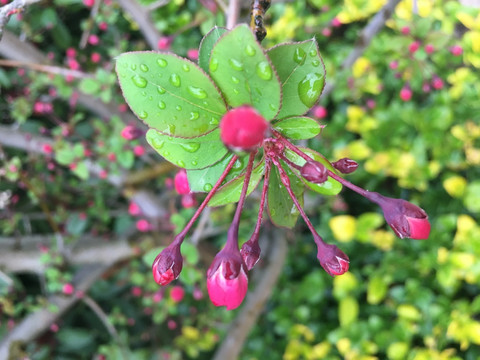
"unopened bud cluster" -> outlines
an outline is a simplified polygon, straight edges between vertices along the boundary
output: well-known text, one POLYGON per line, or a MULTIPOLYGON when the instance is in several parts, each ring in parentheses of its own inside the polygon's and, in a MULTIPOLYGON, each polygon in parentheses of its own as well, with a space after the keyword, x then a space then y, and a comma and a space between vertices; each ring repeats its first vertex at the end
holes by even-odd
MULTIPOLYGON (((404 200, 388 198, 377 193, 364 190, 340 177, 337 173, 348 174, 356 170, 358 165, 354 160, 344 158, 332 163, 330 168, 310 157, 288 141, 285 137, 270 127, 268 122, 252 107, 246 105, 232 109, 225 114, 220 123, 220 136, 225 145, 233 151, 250 153, 241 194, 233 220, 228 232, 225 246, 216 256, 207 273, 207 288, 211 300, 215 306, 225 306, 229 310, 236 309, 242 302, 248 290, 248 273, 260 259, 259 234, 268 187, 271 167, 275 166, 278 170, 282 183, 313 235, 313 239, 317 246, 317 257, 321 266, 331 276, 343 275, 349 268, 349 257, 335 245, 324 242, 311 223, 292 190, 289 177, 284 167, 286 163, 294 173, 311 183, 322 184, 330 178, 334 179, 380 206, 386 221, 399 238, 427 239, 429 235, 430 225, 427 215, 424 210, 404 200), (240 218, 255 159, 262 147, 265 160, 264 180, 256 226, 250 239, 239 249, 238 234, 240 218), (293 151, 305 161, 300 165, 289 160, 286 155, 286 150, 293 151)), ((190 229, 228 174, 238 157, 234 155, 215 185, 184 229, 175 237, 174 241, 157 256, 152 267, 154 279, 159 285, 166 285, 179 276, 183 262, 180 250, 181 245, 190 229)), ((186 172, 180 171, 175 178, 175 187, 178 193, 184 196, 190 194, 186 172)))

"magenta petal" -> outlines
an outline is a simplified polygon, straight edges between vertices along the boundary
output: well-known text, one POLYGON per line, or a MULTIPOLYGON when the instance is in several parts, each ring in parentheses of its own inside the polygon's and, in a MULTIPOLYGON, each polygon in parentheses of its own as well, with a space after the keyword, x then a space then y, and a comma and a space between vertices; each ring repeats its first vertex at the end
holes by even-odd
POLYGON ((410 232, 409 237, 413 239, 428 239, 430 232, 431 227, 428 218, 416 218, 406 217, 410 228, 410 232))
POLYGON ((241 269, 237 277, 230 280, 226 279, 223 275, 223 262, 215 273, 207 279, 207 288, 210 299, 215 306, 226 306, 228 310, 232 310, 238 307, 242 302, 246 294, 248 287, 248 279, 243 267, 241 269))

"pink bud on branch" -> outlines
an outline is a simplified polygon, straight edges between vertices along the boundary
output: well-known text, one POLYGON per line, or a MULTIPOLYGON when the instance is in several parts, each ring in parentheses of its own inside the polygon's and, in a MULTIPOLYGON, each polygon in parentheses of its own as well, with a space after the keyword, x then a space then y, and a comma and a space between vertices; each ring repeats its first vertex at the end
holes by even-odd
POLYGON ((183 259, 180 252, 180 244, 172 243, 159 254, 154 261, 152 266, 152 270, 153 276, 156 282, 160 285, 166 285, 175 279, 177 279, 182 269, 183 263, 183 259))
POLYGON ((349 260, 348 256, 335 245, 329 244, 324 243, 322 239, 315 236, 314 235, 314 239, 317 245, 318 250, 317 257, 321 265, 328 274, 332 276, 341 275, 348 271, 349 267, 349 260))

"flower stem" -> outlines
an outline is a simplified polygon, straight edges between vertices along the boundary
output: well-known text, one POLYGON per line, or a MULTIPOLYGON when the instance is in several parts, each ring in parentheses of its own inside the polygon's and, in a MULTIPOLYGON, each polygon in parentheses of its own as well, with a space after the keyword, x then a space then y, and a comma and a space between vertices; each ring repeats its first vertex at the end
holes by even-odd
POLYGON ((204 200, 193 216, 182 231, 176 235, 173 242, 176 246, 182 243, 186 235, 208 203, 220 186, 232 168, 238 157, 237 155, 234 155, 230 161, 222 174, 204 200))
POLYGON ((269 182, 271 166, 271 162, 270 158, 266 158, 265 163, 265 171, 264 180, 261 197, 257 221, 254 231, 251 238, 258 239, 258 235, 260 230, 264 209, 269 182))
POLYGON ((245 173, 245 177, 241 193, 233 219, 228 231, 227 236, 227 246, 236 246, 238 250, 238 234, 240 219, 241 214, 245 200, 251 176, 254 161, 257 150, 250 153, 248 164, 245 173))
POLYGON ((308 162, 313 160, 312 158, 304 153, 282 136, 278 131, 274 130, 272 130, 275 137, 281 141, 285 146, 294 152, 308 162))
POLYGON ((378 194, 378 193, 369 191, 361 188, 348 181, 337 175, 333 172, 332 171, 327 169, 327 172, 330 177, 339 182, 343 185, 363 196, 369 200, 375 203, 377 203, 376 199, 378 194))
POLYGON ((301 215, 308 227, 314 238, 314 240, 319 248, 324 247, 326 245, 321 237, 317 232, 301 206, 298 201, 291 187, 290 180, 287 174, 280 164, 277 159, 273 158, 271 159, 279 171, 281 180, 286 189, 288 193, 301 215))

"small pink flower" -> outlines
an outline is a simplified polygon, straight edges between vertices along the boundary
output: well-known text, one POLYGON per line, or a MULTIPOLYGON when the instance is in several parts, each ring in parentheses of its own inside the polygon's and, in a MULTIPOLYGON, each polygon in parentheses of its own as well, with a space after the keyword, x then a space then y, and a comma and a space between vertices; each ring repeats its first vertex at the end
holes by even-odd
POLYGON ((159 291, 157 292, 153 295, 153 300, 156 304, 157 303, 163 300, 163 292, 159 291))
POLYGON ((189 49, 187 52, 187 56, 190 60, 195 61, 199 60, 198 59, 199 53, 198 49, 189 49))
POLYGON ((321 32, 323 36, 328 37, 330 37, 332 33, 332 30, 331 29, 327 27, 327 28, 322 29, 322 32, 321 32))
POLYGON ((154 279, 159 285, 166 285, 175 279, 177 279, 182 269, 183 265, 183 259, 180 252, 180 246, 174 243, 172 243, 161 252, 159 254, 154 261, 152 265, 152 271, 154 279))
POLYGON ((98 36, 94 34, 91 34, 88 38, 88 43, 95 46, 96 45, 98 45, 100 41, 99 40, 98 36))
POLYGON ((133 216, 138 216, 142 214, 140 207, 134 202, 130 202, 128 210, 129 214, 133 216))
POLYGON ((93 63, 99 63, 101 59, 101 55, 99 53, 95 52, 93 53, 92 53, 90 58, 93 63))
POLYGON ((145 148, 141 145, 136 145, 135 147, 134 145, 133 151, 134 155, 138 157, 143 156, 145 152, 145 148))
POLYGON ((151 224, 145 219, 141 219, 136 222, 136 228, 141 232, 147 232, 151 230, 152 228, 151 224))
POLYGON ((393 62, 392 60, 389 64, 390 69, 395 70, 397 69, 399 64, 398 65, 398 61, 394 60, 393 62))
POLYGON ((108 172, 106 170, 102 169, 99 173, 99 177, 102 179, 106 179, 108 176, 108 172))
POLYGON ((339 160, 332 163, 333 166, 339 171, 344 174, 349 174, 355 171, 358 167, 358 163, 355 161, 351 159, 347 158, 343 158, 339 160))
POLYGON ((170 319, 167 323, 167 328, 168 326, 169 330, 173 330, 177 328, 177 324, 174 320, 170 319))
POLYGON ((195 287, 193 291, 193 298, 196 300, 200 300, 202 299, 204 295, 201 289, 197 287, 195 287))
POLYGON ((42 151, 46 154, 52 154, 53 150, 53 149, 52 145, 48 144, 43 144, 42 147, 42 151))
POLYGON ((181 204, 184 209, 195 207, 197 204, 195 197, 195 195, 191 193, 187 194, 182 195, 181 200, 181 204))
POLYGON ((170 298, 176 303, 178 303, 182 301, 184 297, 185 293, 185 291, 183 288, 183 287, 177 285, 172 287, 170 293, 170 298))
POLYGON ((220 122, 220 135, 221 139, 226 146, 232 150, 247 151, 252 151, 258 148, 262 144, 269 127, 268 123, 254 108, 246 105, 229 110, 222 118, 220 122))
POLYGON ((158 41, 158 43, 157 45, 159 50, 168 50, 170 47, 173 40, 173 38, 172 37, 164 36, 165 37, 161 37, 158 41))
POLYGON ((119 112, 123 112, 122 113, 127 111, 128 110, 128 106, 125 104, 122 104, 118 105, 118 108, 119 112))
POLYGON ((401 90, 400 92, 400 96, 401 100, 405 102, 409 101, 412 97, 413 94, 412 91, 409 86, 404 86, 401 90))
POLYGON ((80 69, 80 65, 76 59, 70 58, 67 61, 67 65, 70 69, 74 70, 78 70, 80 69))
POLYGON ((410 27, 406 26, 405 26, 401 28, 401 33, 404 35, 409 35, 410 33, 410 27))
POLYGON ((125 139, 130 141, 138 138, 142 135, 142 131, 140 131, 136 126, 130 125, 128 125, 124 127, 121 132, 121 136, 125 139))
POLYGON ((65 283, 62 288, 62 290, 63 294, 68 295, 72 295, 74 293, 74 289, 75 290, 73 285, 69 283, 65 283))
POLYGON ((94 3, 95 5, 95 0, 83 0, 83 4, 88 7, 93 7, 94 3))
POLYGON ((70 170, 72 170, 72 171, 76 169, 78 165, 78 164, 74 162, 75 163, 70 163, 69 166, 70 170))
POLYGON ((108 160, 111 162, 115 162, 116 160, 116 154, 114 153, 109 153, 107 156, 108 160))
POLYGON ((139 286, 135 286, 133 287, 132 287, 131 291, 132 295, 136 297, 140 297, 142 294, 142 290, 139 286))
POLYGON ((450 48, 451 55, 458 56, 462 55, 463 51, 463 48, 459 45, 455 45, 450 48))
POLYGON ((175 190, 176 190, 178 194, 183 195, 190 193, 190 188, 188 182, 187 174, 185 169, 182 169, 177 172, 175 176, 174 181, 175 190))
POLYGON ((100 22, 98 26, 100 30, 105 31, 108 29, 108 24, 105 22, 100 22))
POLYGON ((66 56, 70 58, 74 58, 76 55, 76 49, 75 49, 71 47, 66 50, 66 56))
POLYGON ((438 90, 442 89, 444 85, 443 81, 440 77, 436 76, 434 76, 431 83, 432 83, 432 87, 437 90, 438 90))
POLYGON ((323 119, 323 118, 327 117, 328 113, 326 108, 322 106, 315 106, 312 111, 314 116, 319 119, 323 119))
POLYGON ((232 310, 238 307, 242 303, 248 288, 248 283, 247 270, 239 251, 235 246, 230 246, 228 243, 216 256, 207 273, 207 289, 212 303, 216 306, 226 306, 228 310, 232 310))
POLYGON ((50 331, 52 331, 54 333, 58 332, 59 328, 59 327, 57 323, 54 323, 50 325, 50 331))
POLYGON ((343 24, 342 23, 337 17, 335 17, 333 18, 331 23, 333 27, 339 27, 343 24))
POLYGON ((419 41, 415 41, 409 45, 409 51, 412 55, 413 54, 420 48, 420 43, 419 41))
POLYGON ((428 44, 426 45, 425 46, 425 51, 427 54, 431 54, 433 53, 435 49, 433 45, 432 44, 428 44))

